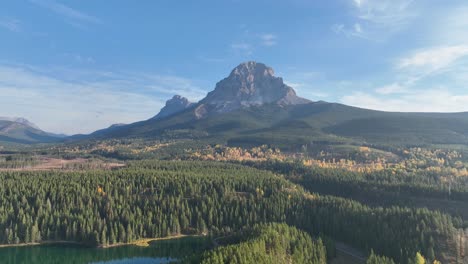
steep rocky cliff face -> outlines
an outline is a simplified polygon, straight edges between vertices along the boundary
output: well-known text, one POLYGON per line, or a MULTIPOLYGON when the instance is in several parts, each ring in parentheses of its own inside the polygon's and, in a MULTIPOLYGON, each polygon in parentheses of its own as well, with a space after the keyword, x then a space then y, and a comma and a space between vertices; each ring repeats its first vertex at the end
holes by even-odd
POLYGON ((261 63, 253 62, 247 62, 241 64, 231 71, 229 76, 216 84, 215 90, 209 93, 200 103, 199 110, 204 109, 202 112, 229 112, 244 107, 275 103, 279 105, 293 105, 309 103, 311 101, 297 96, 294 89, 283 83, 283 79, 279 77, 275 77, 273 69, 261 63))
POLYGON ((161 110, 153 119, 159 119, 170 116, 174 114, 178 113, 188 108, 194 104, 190 102, 189 102, 187 98, 177 95, 176 95, 166 102, 166 104, 161 110))

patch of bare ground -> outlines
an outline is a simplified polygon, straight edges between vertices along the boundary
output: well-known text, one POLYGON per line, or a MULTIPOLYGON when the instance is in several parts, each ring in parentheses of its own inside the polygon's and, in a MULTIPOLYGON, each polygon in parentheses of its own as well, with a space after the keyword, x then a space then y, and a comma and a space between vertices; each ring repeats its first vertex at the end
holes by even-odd
POLYGON ((107 162, 100 160, 91 160, 82 158, 68 159, 63 159, 47 157, 41 157, 37 163, 33 165, 29 165, 18 168, 0 168, 0 171, 37 171, 60 170, 73 170, 96 169, 108 169, 121 168, 127 165, 123 163, 111 162, 107 162))

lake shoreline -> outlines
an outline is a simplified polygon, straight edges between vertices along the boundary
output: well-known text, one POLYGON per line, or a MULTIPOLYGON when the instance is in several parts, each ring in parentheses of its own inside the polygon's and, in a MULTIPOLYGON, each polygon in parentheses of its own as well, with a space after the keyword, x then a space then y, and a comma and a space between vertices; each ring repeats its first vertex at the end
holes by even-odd
POLYGON ((105 249, 132 245, 136 246, 145 247, 149 246, 149 243, 156 241, 160 241, 167 240, 177 239, 189 237, 204 237, 204 235, 185 235, 178 235, 156 238, 144 238, 136 240, 131 242, 125 243, 118 243, 107 245, 102 244, 95 246, 90 246, 84 243, 75 241, 55 240, 50 240, 38 242, 25 243, 11 244, 0 244, 0 248, 21 247, 33 246, 50 245, 55 245, 53 244, 62 245, 74 245, 92 248, 105 249))
POLYGON ((186 235, 180 234, 182 235, 177 235, 164 237, 156 238, 144 238, 136 240, 131 242, 125 243, 118 243, 106 245, 99 245, 95 248, 101 248, 105 249, 106 248, 111 248, 124 246, 133 245, 138 246, 145 247, 149 246, 149 243, 156 241, 160 241, 177 239, 189 237, 203 237, 203 235, 186 235))
POLYGON ((52 240, 46 240, 48 241, 34 242, 27 243, 7 244, 0 244, 0 248, 19 247, 34 246, 47 245, 58 244, 62 244, 66 245, 67 244, 74 245, 85 246, 86 244, 79 242, 74 241, 56 240, 58 241, 52 240))

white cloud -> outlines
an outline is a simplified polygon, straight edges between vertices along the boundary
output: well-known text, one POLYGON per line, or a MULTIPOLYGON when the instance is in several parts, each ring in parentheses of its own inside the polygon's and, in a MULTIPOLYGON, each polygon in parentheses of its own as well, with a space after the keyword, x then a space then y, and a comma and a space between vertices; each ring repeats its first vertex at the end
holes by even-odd
POLYGON ((35 4, 43 7, 61 16, 70 24, 77 27, 83 27, 84 24, 99 24, 103 22, 98 18, 87 14, 72 8, 61 3, 59 3, 53 0, 28 0, 35 4))
POLYGON ((413 1, 414 0, 365 0, 357 1, 353 0, 357 9, 357 16, 360 20, 369 22, 373 24, 379 25, 385 27, 390 27, 392 28, 401 26, 407 23, 410 19, 414 17, 415 15, 414 11, 410 11, 410 7, 413 1))
POLYGON ((468 45, 455 45, 453 46, 446 46, 432 47, 415 51, 404 57, 397 60, 395 66, 395 73, 396 79, 393 83, 375 89, 375 93, 363 92, 358 92, 342 97, 341 102, 355 106, 388 111, 436 112, 453 112, 468 111, 468 93, 459 88, 464 86, 462 75, 466 77, 466 60, 461 60, 468 55, 468 45), (431 87, 443 87, 441 88, 427 88, 428 84, 431 87), (444 88, 450 86, 450 89, 444 88), (463 82, 463 86, 459 85, 463 82))
POLYGON ((362 2, 362 0, 353 0, 355 5, 359 7, 361 6, 362 2))
POLYGON ((407 92, 407 89, 399 84, 397 83, 394 83, 387 85, 377 88, 376 91, 379 94, 385 95, 394 94, 403 93, 407 92))
POLYGON ((261 35, 260 36, 261 40, 261 44, 265 46, 273 46, 277 44, 277 36, 273 34, 263 34, 261 35))
POLYGON ((20 20, 12 18, 2 18, 4 19, 0 19, 0 27, 1 27, 10 31, 15 32, 20 32, 21 30, 21 24, 20 20))
POLYGON ((251 55, 253 52, 253 46, 250 44, 243 42, 239 42, 241 43, 234 43, 230 45, 231 49, 238 53, 240 53, 244 55, 251 55))
POLYGON ((299 71, 295 68, 292 72, 283 74, 285 78, 285 83, 291 87, 296 91, 299 96, 315 101, 327 98, 331 95, 327 92, 331 90, 325 90, 324 87, 329 87, 329 82, 326 77, 324 73, 316 71, 299 71))
POLYGON ((233 51, 237 53, 237 55, 248 56, 252 55, 257 48, 270 47, 277 45, 278 41, 278 36, 273 33, 259 33, 253 32, 248 29, 246 25, 241 25, 242 32, 241 37, 231 43, 229 47, 233 51))
POLYGON ((145 86, 153 91, 169 95, 181 95, 188 98, 193 101, 197 101, 201 99, 206 96, 206 91, 194 85, 192 81, 188 79, 176 76, 168 75, 152 75, 146 74, 142 75, 140 74, 138 78, 141 78, 147 82, 145 86))
POLYGON ((367 34, 362 28, 361 24, 357 23, 355 23, 352 27, 348 27, 343 24, 334 24, 332 27, 332 31, 337 34, 342 34, 346 36, 347 37, 357 37, 367 39, 369 39, 369 36, 367 34))
POLYGON ((453 45, 468 44, 468 35, 466 31, 468 27, 468 5, 465 4, 461 6, 457 5, 453 7, 447 9, 443 9, 432 17, 431 18, 430 29, 430 33, 427 37, 427 41, 439 45, 453 45))
POLYGON ((466 70, 468 66, 468 45, 446 45, 444 46, 430 47, 411 52, 406 56, 395 61, 395 67, 397 79, 399 83, 408 88, 413 87, 425 82, 430 82, 433 86, 437 81, 441 85, 447 86, 448 85, 454 86, 457 82, 460 83, 460 80, 466 79, 466 70))
POLYGON ((468 55, 468 45, 459 45, 455 46, 445 46, 433 48, 430 48, 418 51, 412 54, 408 57, 401 59, 397 65, 398 69, 413 68, 424 68, 430 71, 435 71, 443 69, 448 67, 459 59, 464 57, 468 55))
POLYGON ((387 111, 406 112, 459 112, 468 111, 468 93, 464 94, 454 94, 444 89, 429 89, 427 90, 415 90, 402 96, 396 98, 385 96, 387 97, 380 97, 368 93, 358 92, 345 96, 340 99, 342 103, 358 107, 387 111))
MULTIPOLYGON (((39 71, 33 67, 21 66, 0 65, 0 116, 20 116, 28 119, 46 131, 71 134, 78 133, 88 133, 108 126, 115 123, 128 123, 146 119, 154 116, 169 98, 175 93, 189 97, 192 101, 195 96, 199 98, 206 93, 192 84, 190 80, 175 76, 171 76, 148 74, 136 74, 125 72, 98 72, 94 74, 77 72, 75 78, 62 77, 60 71, 39 71), (83 75, 87 77, 87 81, 82 79, 83 75)), ((68 70, 68 75, 72 75, 73 70, 68 70)))
POLYGON ((362 33, 363 31, 361 25, 359 23, 355 23, 354 27, 354 31, 358 33, 362 33))
POLYGON ((354 31, 352 30, 347 29, 344 24, 333 24, 331 28, 334 33, 339 34, 343 34, 347 36, 352 36, 354 31))
POLYGON ((95 63, 95 59, 94 58, 90 56, 86 56, 78 54, 70 53, 66 53, 62 54, 68 59, 74 60, 74 61, 79 63, 82 64, 91 64, 95 63))
POLYGON ((315 100, 325 98, 329 96, 329 94, 324 92, 310 84, 305 83, 293 82, 285 82, 285 84, 291 87, 296 91, 299 96, 302 96, 308 99, 315 100))
POLYGON ((233 43, 232 45, 231 43, 231 48, 236 49, 243 50, 247 50, 251 49, 251 45, 246 43, 233 43))
POLYGON ((351 0, 354 8, 354 22, 350 25, 346 25, 342 23, 338 23, 331 27, 335 33, 345 34, 343 35, 379 41, 405 28, 408 24, 417 14, 412 5, 413 0, 351 0))
POLYGON ((403 51, 403 55, 391 61, 392 65, 388 72, 382 72, 383 78, 392 76, 386 80, 389 85, 362 87, 353 80, 353 87, 360 87, 363 92, 357 92, 344 96, 340 99, 343 103, 367 108, 391 111, 403 111, 430 112, 439 111, 443 112, 468 111, 468 93, 466 87, 468 64, 468 36, 465 31, 468 26, 468 5, 452 5, 438 6, 436 11, 433 5, 409 0, 348 0, 352 5, 355 12, 354 17, 349 22, 334 25, 332 29, 337 33, 350 37, 357 37, 375 40, 385 40, 394 34, 405 30, 414 22, 415 28, 411 28, 412 34, 418 34, 416 43, 411 36, 405 45, 413 45, 419 43, 427 43, 416 50, 403 51), (427 16, 418 16, 426 11, 427 16))

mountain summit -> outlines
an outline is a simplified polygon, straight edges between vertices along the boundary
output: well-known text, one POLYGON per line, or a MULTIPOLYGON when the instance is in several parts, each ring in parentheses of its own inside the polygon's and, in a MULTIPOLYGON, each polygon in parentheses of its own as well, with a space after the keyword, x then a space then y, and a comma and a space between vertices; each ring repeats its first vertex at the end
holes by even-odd
POLYGON ((170 100, 166 101, 166 104, 161 110, 153 119, 160 119, 175 114, 184 110, 193 105, 188 99, 179 95, 174 95, 170 100))
POLYGON ((240 108, 266 104, 291 105, 310 103, 310 101, 306 99, 297 96, 294 89, 285 84, 282 78, 274 76, 274 70, 262 63, 250 61, 241 64, 232 70, 229 76, 216 84, 215 90, 209 93, 200 103, 200 107, 208 108, 210 112, 229 112, 240 108))
POLYGON ((0 117, 0 141, 6 142, 10 142, 26 144, 32 143, 45 142, 51 142, 58 141, 64 135, 58 135, 51 133, 44 132, 35 125, 24 118, 16 118, 0 117))
POLYGON ((7 117, 0 117, 0 121, 8 121, 20 124, 31 127, 35 129, 40 130, 39 127, 34 124, 26 119, 21 117, 11 117, 13 118, 7 117))

